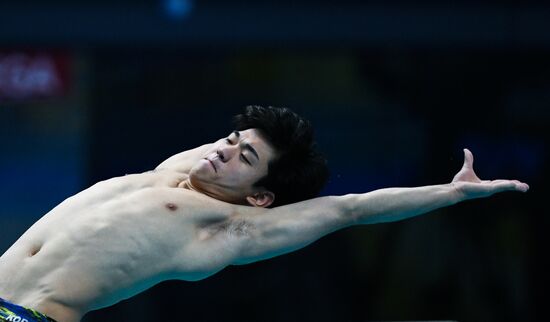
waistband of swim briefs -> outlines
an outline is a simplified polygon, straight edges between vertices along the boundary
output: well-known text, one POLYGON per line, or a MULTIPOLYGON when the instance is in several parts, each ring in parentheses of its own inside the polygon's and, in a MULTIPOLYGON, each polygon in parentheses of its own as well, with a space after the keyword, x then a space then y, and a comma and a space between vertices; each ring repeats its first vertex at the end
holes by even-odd
POLYGON ((27 308, 10 302, 4 299, 0 298, 0 321, 12 321, 25 322, 23 321, 32 322, 56 322, 55 320, 33 309, 27 308))

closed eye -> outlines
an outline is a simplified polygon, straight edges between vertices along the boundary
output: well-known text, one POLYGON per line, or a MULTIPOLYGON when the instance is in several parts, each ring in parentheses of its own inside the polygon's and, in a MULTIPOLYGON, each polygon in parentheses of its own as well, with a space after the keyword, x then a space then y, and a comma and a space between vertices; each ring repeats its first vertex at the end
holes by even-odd
POLYGON ((241 154, 241 159, 243 159, 247 164, 251 166, 252 165, 250 161, 243 155, 245 154, 241 154))
MULTIPOLYGON (((244 162, 251 166, 252 166, 252 163, 248 160, 244 154, 240 154, 240 159, 244 162)), ((226 138, 225 141, 229 144, 233 145, 234 143, 230 138, 226 138)), ((232 134, 234 134, 238 139, 240 135, 240 134, 238 131, 233 131, 232 134)), ((250 149, 254 149, 248 144, 246 144, 246 148, 250 150, 250 149)), ((252 151, 255 152, 255 151, 256 150, 252 151)))

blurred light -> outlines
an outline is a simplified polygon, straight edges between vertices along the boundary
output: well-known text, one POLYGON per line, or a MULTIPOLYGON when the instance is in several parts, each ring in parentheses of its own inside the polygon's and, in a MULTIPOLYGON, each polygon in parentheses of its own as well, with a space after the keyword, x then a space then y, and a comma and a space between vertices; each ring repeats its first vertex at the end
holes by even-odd
POLYGON ((67 74, 69 67, 68 59, 63 55, 44 52, 38 53, 26 51, 15 51, 11 52, 0 52, 0 102, 4 100, 17 100, 34 99, 38 97, 50 97, 64 94, 68 86, 68 81, 67 74))
POLYGON ((165 12, 170 18, 178 20, 182 20, 190 15, 193 8, 193 0, 162 0, 163 8, 165 12))

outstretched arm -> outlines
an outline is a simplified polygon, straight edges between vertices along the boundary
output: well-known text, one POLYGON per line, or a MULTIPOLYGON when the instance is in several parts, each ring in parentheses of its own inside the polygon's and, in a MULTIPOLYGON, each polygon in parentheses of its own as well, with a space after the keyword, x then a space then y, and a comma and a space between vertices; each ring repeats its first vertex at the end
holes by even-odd
POLYGON ((514 180, 480 180, 473 171, 473 156, 469 150, 464 149, 465 158, 463 167, 455 176, 451 183, 447 184, 408 188, 389 188, 377 190, 367 193, 323 197, 271 209, 239 208, 238 215, 234 216, 236 220, 245 221, 249 226, 249 236, 243 244, 239 257, 234 264, 243 264, 269 258, 299 249, 332 232, 353 225, 397 221, 419 215, 469 199, 485 197, 504 191, 519 191, 526 192, 529 188, 527 184, 514 180))

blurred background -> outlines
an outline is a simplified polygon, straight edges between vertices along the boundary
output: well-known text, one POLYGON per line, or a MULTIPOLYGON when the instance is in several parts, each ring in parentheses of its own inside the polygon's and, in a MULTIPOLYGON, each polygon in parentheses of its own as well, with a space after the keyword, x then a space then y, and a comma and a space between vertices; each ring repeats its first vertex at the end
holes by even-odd
POLYGON ((322 195, 364 192, 391 186, 417 186, 449 182, 462 165, 464 146, 474 152, 476 173, 483 179, 517 179, 531 184, 528 194, 504 193, 488 199, 469 201, 402 222, 350 228, 334 233, 295 253, 246 266, 230 267, 201 282, 167 281, 115 306, 86 314, 83 321, 347 321, 452 319, 462 321, 540 321, 548 314, 544 300, 549 283, 547 258, 548 231, 547 188, 548 170, 547 129, 550 118, 550 5, 537 2, 447 1, 291 1, 137 0, 31 1, 0 1, 0 253, 4 252, 28 227, 61 201, 103 179, 152 169, 171 155, 220 138, 231 131, 230 117, 251 104, 289 107, 314 122, 319 148, 328 158, 332 176, 322 195))

